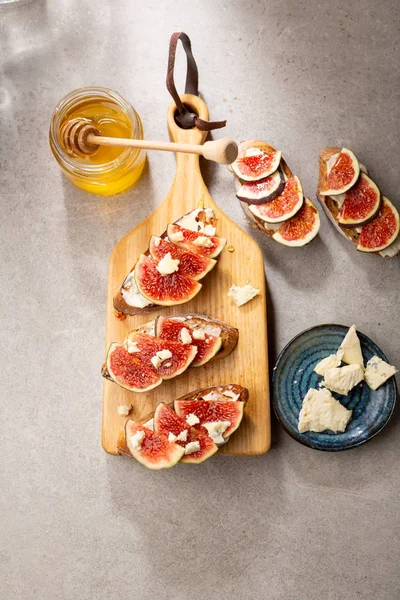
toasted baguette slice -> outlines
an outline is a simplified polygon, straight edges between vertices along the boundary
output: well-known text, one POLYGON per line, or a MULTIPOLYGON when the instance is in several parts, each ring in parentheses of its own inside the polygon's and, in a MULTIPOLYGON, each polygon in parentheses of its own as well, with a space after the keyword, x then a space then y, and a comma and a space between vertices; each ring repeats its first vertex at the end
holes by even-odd
MULTIPOLYGON (((170 316, 171 319, 177 318, 181 319, 186 318, 192 325, 209 325, 220 328, 221 331, 220 336, 222 339, 221 347, 217 354, 211 358, 209 362, 226 357, 233 351, 237 344, 239 335, 239 330, 216 318, 201 314, 189 313, 170 316)), ((156 320, 149 321, 132 331, 134 333, 145 333, 151 335, 155 335, 155 328, 156 320)), ((102 376, 112 381, 105 363, 102 365, 101 372, 102 376)))
MULTIPOLYGON (((193 391, 177 399, 181 401, 194 400, 199 400, 213 392, 216 394, 217 398, 223 401, 228 401, 230 397, 224 396, 224 392, 231 392, 236 395, 239 395, 237 401, 246 403, 249 396, 248 389, 236 384, 229 384, 227 385, 210 387, 193 391)), ((125 431, 121 431, 117 441, 117 449, 119 454, 132 458, 130 451, 126 443, 125 431)), ((144 424, 154 417, 154 410, 139 419, 135 419, 137 423, 144 424)), ((168 402, 163 402, 173 409, 174 406, 174 401, 168 402)))
MULTIPOLYGON (((358 245, 360 234, 357 228, 340 226, 338 222, 338 217, 340 209, 337 203, 329 196, 325 196, 320 193, 324 186, 328 175, 327 161, 334 155, 340 153, 341 147, 327 147, 320 152, 319 157, 319 176, 317 194, 319 200, 326 214, 335 227, 345 238, 356 246, 358 245)), ((400 245, 397 238, 390 246, 379 252, 371 252, 370 254, 386 257, 393 257, 400 253, 400 245)), ((360 164, 360 172, 369 173, 364 165, 360 164)))
MULTIPOLYGON (((122 283, 120 288, 114 297, 113 300, 114 309, 119 313, 131 316, 139 314, 149 314, 161 306, 154 304, 149 304, 142 308, 130 305, 126 301, 123 296, 122 291, 126 282, 128 281, 130 276, 133 272, 135 267, 133 267, 130 272, 122 283)), ((210 209, 196 209, 184 215, 175 222, 185 228, 190 228, 195 221, 201 226, 211 225, 212 227, 216 227, 217 220, 212 210, 210 209), (211 214, 207 214, 209 210, 211 214)), ((167 237, 166 230, 160 237, 163 238, 167 237)), ((147 249, 144 253, 145 255, 149 255, 149 250, 147 249)))

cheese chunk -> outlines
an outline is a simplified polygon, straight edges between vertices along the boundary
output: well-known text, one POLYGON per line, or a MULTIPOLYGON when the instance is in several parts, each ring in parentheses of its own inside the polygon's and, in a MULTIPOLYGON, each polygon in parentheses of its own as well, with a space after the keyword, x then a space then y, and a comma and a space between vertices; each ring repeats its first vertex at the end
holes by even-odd
POLYGON ((213 245, 213 243, 211 239, 205 236, 200 236, 194 240, 193 243, 193 244, 207 248, 208 247, 212 247, 213 245))
POLYGON ((240 286, 232 285, 228 292, 228 296, 232 298, 238 307, 243 305, 248 302, 260 293, 260 290, 255 288, 248 284, 244 286, 240 286))
POLYGON ((171 432, 169 432, 168 437, 168 441, 171 442, 175 442, 177 440, 177 436, 175 435, 171 432))
POLYGON ((143 426, 153 431, 154 431, 154 420, 152 417, 150 420, 143 424, 143 426))
POLYGON ((117 410, 119 415, 123 416, 127 416, 131 410, 132 409, 132 405, 130 404, 128 405, 119 405, 117 410))
POLYGON ((184 327, 183 327, 180 333, 180 338, 183 344, 191 344, 192 340, 192 338, 188 329, 184 327))
POLYGON ((352 415, 352 411, 347 409, 337 400, 333 397, 329 390, 325 389, 318 390, 310 388, 304 398, 299 416, 298 428, 300 433, 308 431, 319 432, 330 430, 336 433, 345 431, 347 425, 352 415))
POLYGON ((167 359, 172 357, 172 354, 170 350, 166 349, 163 350, 155 352, 157 353, 150 359, 154 367, 157 368, 160 366, 163 361, 167 359))
POLYGON ((203 427, 207 429, 209 436, 216 444, 220 444, 224 443, 225 439, 224 440, 223 434, 226 430, 232 423, 229 421, 217 421, 211 422, 203 423, 203 427))
POLYGON ((162 276, 168 275, 178 271, 180 262, 179 259, 173 259, 170 252, 169 252, 157 263, 156 268, 162 276))
POLYGON ((125 342, 126 344, 126 348, 128 352, 128 353, 133 354, 131 353, 136 353, 140 352, 140 350, 138 346, 138 343, 135 341, 132 342, 128 337, 125 342))
POLYGON ((367 383, 372 390, 376 390, 391 377, 397 373, 398 371, 394 366, 390 365, 377 356, 375 354, 367 363, 366 368, 364 376, 367 383))
POLYGON ((130 443, 131 449, 140 450, 142 443, 143 440, 145 436, 145 431, 144 433, 141 429, 140 431, 137 431, 134 435, 130 437, 129 441, 130 443))
POLYGON ((184 430, 178 434, 177 439, 177 441, 187 441, 188 432, 186 429, 184 430))
POLYGON ((353 324, 349 329, 338 350, 343 350, 344 352, 342 357, 342 361, 350 365, 353 364, 360 364, 363 368, 363 359, 360 342, 356 332, 356 328, 353 324))
POLYGON ((139 308, 143 308, 152 304, 145 297, 141 295, 135 281, 134 271, 132 271, 127 277, 123 283, 121 289, 121 294, 126 303, 130 306, 139 308))
POLYGON ((195 414, 191 413, 189 414, 188 414, 186 418, 186 422, 191 426, 198 424, 200 421, 200 420, 195 414))
POLYGON ((200 450, 200 442, 198 441, 192 441, 194 442, 189 442, 185 447, 185 455, 187 455, 191 454, 200 450))
POLYGON ((351 389, 352 389, 364 379, 364 370, 359 364, 351 364, 343 367, 328 369, 325 373, 322 385, 330 390, 342 395, 347 395, 351 389))
POLYGON ((341 362, 344 352, 343 350, 339 349, 336 354, 332 354, 323 359, 315 366, 314 370, 318 375, 324 376, 325 372, 329 369, 335 368, 340 366, 341 362))

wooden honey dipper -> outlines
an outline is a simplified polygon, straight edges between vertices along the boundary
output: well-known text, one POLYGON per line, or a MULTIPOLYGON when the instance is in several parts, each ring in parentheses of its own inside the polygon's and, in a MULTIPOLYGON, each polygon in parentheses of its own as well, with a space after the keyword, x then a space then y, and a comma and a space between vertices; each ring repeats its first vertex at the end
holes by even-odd
POLYGON ((214 161, 220 164, 230 164, 236 160, 238 153, 238 148, 235 142, 226 137, 213 141, 205 142, 203 145, 168 142, 141 140, 101 136, 99 130, 91 123, 82 119, 73 119, 63 124, 60 133, 61 142, 67 153, 71 156, 83 156, 92 154, 96 152, 99 146, 113 146, 130 147, 151 150, 157 150, 175 152, 182 152, 201 155, 208 160, 214 161))

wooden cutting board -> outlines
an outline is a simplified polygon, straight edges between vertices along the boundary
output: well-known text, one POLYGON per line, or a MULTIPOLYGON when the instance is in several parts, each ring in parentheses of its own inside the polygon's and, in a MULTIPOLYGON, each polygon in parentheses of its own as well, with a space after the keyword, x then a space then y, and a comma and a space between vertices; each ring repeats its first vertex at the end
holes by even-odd
MULTIPOLYGON (((265 453, 270 448, 270 415, 265 282, 263 258, 258 244, 222 212, 209 194, 201 175, 198 156, 178 153, 176 157, 177 165, 175 178, 166 197, 156 210, 120 240, 112 252, 109 265, 106 325, 106 352, 111 342, 123 342, 129 331, 156 317, 160 313, 166 316, 185 312, 204 313, 218 318, 239 329, 239 343, 230 356, 198 368, 190 368, 181 375, 148 392, 134 393, 124 389, 110 381, 104 379, 102 442, 104 450, 111 454, 117 454, 117 441, 127 418, 118 414, 117 407, 122 404, 132 404, 133 408, 129 417, 138 420, 152 412, 160 401, 170 401, 199 388, 235 383, 247 387, 250 394, 242 424, 218 453, 234 455, 256 455, 265 453), (113 307, 113 298, 140 254, 146 251, 151 235, 161 235, 166 229, 167 225, 199 206, 213 208, 218 219, 217 235, 229 240, 212 272, 202 280, 203 288, 192 301, 176 307, 165 307, 146 315, 128 317, 122 321, 116 318, 113 307), (259 289, 261 294, 242 307, 237 307, 227 293, 232 284, 243 285, 247 283, 259 289), (233 253, 226 249, 233 246, 233 253)), ((184 130, 177 125, 174 118, 176 108, 173 102, 168 109, 168 129, 172 141, 197 144, 204 143, 207 133, 196 129, 184 130)), ((209 119, 207 106, 198 96, 183 95, 181 100, 203 119, 209 119)))

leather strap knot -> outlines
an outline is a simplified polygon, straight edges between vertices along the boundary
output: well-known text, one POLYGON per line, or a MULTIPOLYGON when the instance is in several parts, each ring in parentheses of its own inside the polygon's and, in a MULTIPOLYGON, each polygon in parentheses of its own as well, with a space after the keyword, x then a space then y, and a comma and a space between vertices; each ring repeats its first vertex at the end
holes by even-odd
POLYGON ((189 129, 196 127, 200 130, 207 131, 224 127, 226 124, 226 120, 222 121, 207 121, 198 117, 195 113, 190 112, 183 104, 177 91, 174 81, 174 70, 177 44, 179 39, 185 51, 187 59, 187 68, 185 88, 185 93, 198 96, 198 69, 192 52, 190 39, 184 32, 173 33, 170 40, 167 75, 166 82, 167 88, 176 104, 179 114, 176 119, 183 129, 189 129))

